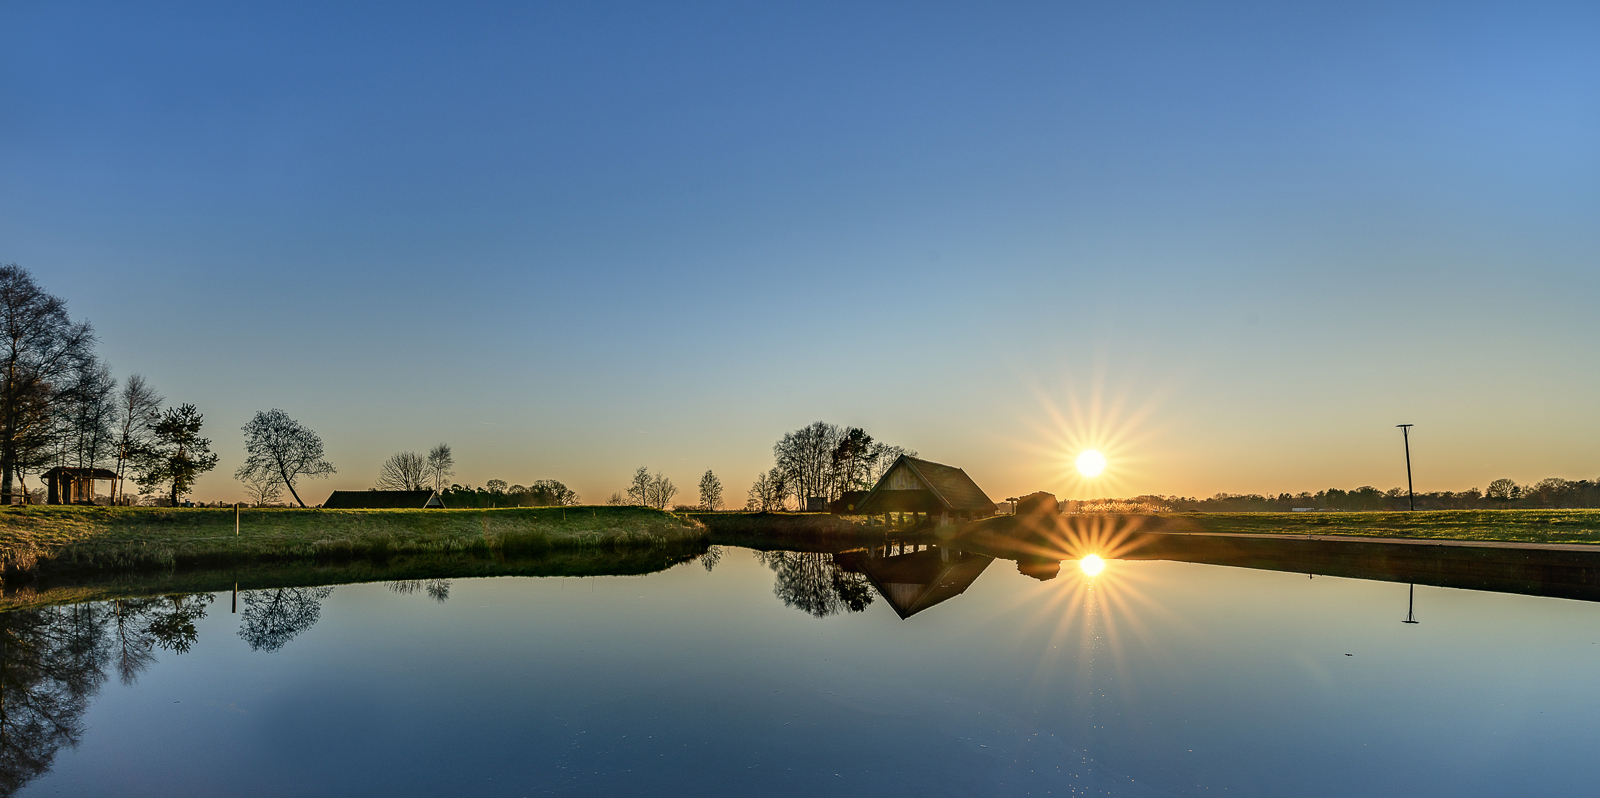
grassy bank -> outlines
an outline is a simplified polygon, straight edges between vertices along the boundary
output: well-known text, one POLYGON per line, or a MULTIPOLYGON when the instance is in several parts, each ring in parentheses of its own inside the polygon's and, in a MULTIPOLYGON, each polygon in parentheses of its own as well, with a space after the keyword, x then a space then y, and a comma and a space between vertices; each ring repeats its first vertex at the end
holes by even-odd
MULTIPOLYGON (((1083 530, 1209 533, 1214 534, 1262 534, 1308 536, 1342 536, 1507 542, 1512 543, 1569 543, 1600 544, 1600 510, 1456 510, 1448 511, 1386 512, 1251 513, 1168 513, 1148 515, 1090 514, 1060 516, 1064 530, 1083 530)), ((1002 517, 969 525, 974 528, 999 533, 1015 523, 1014 518, 1002 517)))
POLYGON ((498 557, 465 553, 442 555, 406 555, 377 560, 303 560, 246 563, 228 568, 186 568, 130 571, 106 570, 52 574, 25 581, 8 581, 0 595, 0 612, 21 607, 154 596, 242 590, 333 585, 378 582, 508 576, 631 576, 657 572, 696 558, 707 548, 696 540, 656 546, 591 546, 554 548, 538 556, 498 557))
POLYGON ((825 513, 685 513, 686 517, 706 527, 712 543, 760 549, 791 548, 800 550, 827 549, 869 541, 882 541, 887 533, 884 527, 868 527, 861 518, 843 517, 825 513))
POLYGON ((9 576, 101 570, 229 566, 244 563, 302 560, 331 561, 425 555, 513 556, 539 554, 553 549, 604 546, 653 547, 706 540, 706 528, 692 519, 660 511, 629 507, 517 508, 482 510, 345 510, 251 509, 240 512, 240 534, 235 536, 232 509, 88 507, 13 507, 0 510, 0 567, 9 576))

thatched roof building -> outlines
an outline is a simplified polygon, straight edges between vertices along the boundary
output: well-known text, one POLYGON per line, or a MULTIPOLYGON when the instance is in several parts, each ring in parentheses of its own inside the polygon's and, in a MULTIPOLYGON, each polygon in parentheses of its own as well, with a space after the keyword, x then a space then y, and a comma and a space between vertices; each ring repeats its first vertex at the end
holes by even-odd
POLYGON ((969 520, 994 515, 997 507, 965 472, 959 468, 903 455, 899 457, 867 495, 856 506, 855 512, 866 516, 894 512, 926 513, 931 517, 937 515, 942 525, 954 520, 969 520))
POLYGON ((323 509, 406 509, 445 508, 436 491, 426 490, 405 491, 401 490, 368 490, 366 491, 334 491, 322 505, 323 509))

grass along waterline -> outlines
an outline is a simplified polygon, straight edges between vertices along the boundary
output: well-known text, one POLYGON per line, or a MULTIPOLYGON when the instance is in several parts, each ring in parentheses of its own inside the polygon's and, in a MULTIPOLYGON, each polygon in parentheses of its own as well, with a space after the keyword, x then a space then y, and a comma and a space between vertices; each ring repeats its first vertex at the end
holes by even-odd
POLYGON ((559 507, 453 510, 374 510, 242 509, 239 515, 239 535, 235 535, 235 514, 232 508, 144 508, 69 506, 31 506, 0 509, 0 567, 6 573, 216 565, 270 560, 380 558, 399 555, 450 554, 534 554, 553 548, 593 546, 654 546, 705 539, 706 531, 700 523, 671 513, 636 507, 559 507))

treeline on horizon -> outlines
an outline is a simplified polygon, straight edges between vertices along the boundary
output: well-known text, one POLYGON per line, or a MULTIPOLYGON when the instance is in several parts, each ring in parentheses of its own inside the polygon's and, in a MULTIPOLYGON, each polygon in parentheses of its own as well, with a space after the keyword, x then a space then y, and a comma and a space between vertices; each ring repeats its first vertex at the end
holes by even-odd
MULTIPOLYGON (((743 510, 758 512, 805 510, 808 498, 821 498, 832 504, 852 492, 869 490, 901 455, 916 457, 917 452, 876 440, 862 429, 818 421, 784 435, 774 445, 774 466, 756 476, 746 494, 743 510)), ((697 504, 673 504, 678 488, 662 473, 651 474, 647 466, 638 467, 626 490, 614 493, 606 503, 612 505, 636 505, 683 511, 718 511, 724 509, 722 480, 708 469, 700 479, 697 504)))
MULTIPOLYGON (((1297 510, 1326 511, 1373 511, 1408 510, 1413 505, 1404 488, 1381 490, 1371 486, 1364 486, 1349 490, 1331 488, 1317 492, 1283 493, 1275 495, 1219 493, 1209 498, 1145 495, 1130 498, 1086 500, 1065 505, 1068 509, 1080 512, 1291 512, 1297 510)), ((1553 477, 1528 485, 1520 485, 1510 479, 1496 479, 1483 491, 1475 487, 1460 492, 1442 491, 1414 494, 1416 510, 1531 509, 1571 509, 1600 508, 1600 480, 1569 480, 1553 477)))

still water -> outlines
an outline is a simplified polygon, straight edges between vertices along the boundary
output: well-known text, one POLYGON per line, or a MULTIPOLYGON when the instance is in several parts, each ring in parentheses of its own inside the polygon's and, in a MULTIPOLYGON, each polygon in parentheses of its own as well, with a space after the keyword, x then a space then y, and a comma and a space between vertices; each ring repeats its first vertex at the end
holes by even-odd
POLYGON ((911 795, 1420 795, 1591 794, 1600 771, 1600 604, 1417 585, 1316 576, 1181 562, 1107 559, 1096 577, 1071 559, 1056 568, 934 548, 871 558, 726 549, 645 577, 483 578, 269 590, 222 594, 27 609, 4 614, 4 792, 22 795, 911 795))

